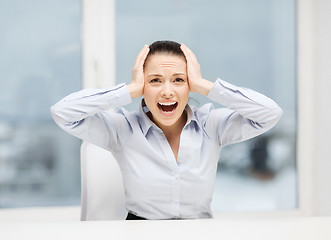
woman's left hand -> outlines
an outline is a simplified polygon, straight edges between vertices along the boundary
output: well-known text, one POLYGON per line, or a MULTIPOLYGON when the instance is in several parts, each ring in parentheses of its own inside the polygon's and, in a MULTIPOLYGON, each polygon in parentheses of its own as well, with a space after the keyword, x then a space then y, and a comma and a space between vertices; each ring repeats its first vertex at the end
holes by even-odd
POLYGON ((200 64, 199 64, 195 55, 186 45, 182 44, 181 46, 181 50, 182 50, 186 58, 187 62, 187 70, 188 78, 190 89, 191 92, 195 92, 206 96, 209 92, 212 87, 213 87, 213 83, 207 80, 203 79, 201 75, 200 64))

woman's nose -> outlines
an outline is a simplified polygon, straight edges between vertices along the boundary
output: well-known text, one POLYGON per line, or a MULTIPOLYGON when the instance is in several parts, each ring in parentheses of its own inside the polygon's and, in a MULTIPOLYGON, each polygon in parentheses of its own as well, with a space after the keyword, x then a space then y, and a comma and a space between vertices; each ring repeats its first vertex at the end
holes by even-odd
POLYGON ((173 96, 174 94, 174 92, 170 84, 165 84, 163 89, 162 90, 161 95, 163 96, 161 97, 168 98, 169 98, 173 96))

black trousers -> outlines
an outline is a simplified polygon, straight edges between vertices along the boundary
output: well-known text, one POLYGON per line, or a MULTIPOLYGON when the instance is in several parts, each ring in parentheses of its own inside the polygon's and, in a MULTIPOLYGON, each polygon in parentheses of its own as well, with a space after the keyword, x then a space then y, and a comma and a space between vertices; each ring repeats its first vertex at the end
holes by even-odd
POLYGON ((126 218, 126 220, 148 220, 145 218, 143 218, 135 215, 129 212, 126 218))

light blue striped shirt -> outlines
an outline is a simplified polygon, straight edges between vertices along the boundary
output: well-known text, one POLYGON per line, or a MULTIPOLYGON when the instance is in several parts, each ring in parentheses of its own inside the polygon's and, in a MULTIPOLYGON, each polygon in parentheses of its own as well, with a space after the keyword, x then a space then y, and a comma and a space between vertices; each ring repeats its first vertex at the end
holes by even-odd
POLYGON ((212 198, 219 154, 222 147, 226 145, 243 141, 263 133, 273 127, 279 120, 282 114, 280 107, 272 100, 261 94, 249 89, 237 87, 217 78, 212 89, 206 97, 227 107, 214 109, 212 103, 206 104, 199 108, 192 106, 187 106, 188 120, 181 133, 179 150, 177 161, 167 140, 161 129, 156 126, 147 116, 144 111, 149 110, 140 107, 139 111, 130 112, 121 107, 115 113, 107 110, 129 104, 132 100, 125 84, 121 84, 107 89, 86 89, 70 95, 61 100, 51 108, 51 113, 56 123, 64 130, 77 137, 111 151, 118 163, 122 172, 126 198, 126 209, 137 215, 148 219, 197 218, 209 218, 213 216, 210 207, 212 198))

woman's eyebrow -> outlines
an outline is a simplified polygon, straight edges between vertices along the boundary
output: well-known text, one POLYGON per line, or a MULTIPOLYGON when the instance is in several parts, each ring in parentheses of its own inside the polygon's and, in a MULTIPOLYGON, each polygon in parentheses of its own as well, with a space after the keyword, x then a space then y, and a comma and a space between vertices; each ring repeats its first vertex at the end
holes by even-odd
POLYGON ((186 75, 186 73, 174 73, 173 76, 182 75, 186 75))
POLYGON ((152 74, 148 75, 148 77, 153 76, 158 77, 162 77, 162 75, 160 74, 152 74))
MULTIPOLYGON (((164 75, 158 74, 154 73, 156 74, 151 74, 147 76, 150 77, 152 76, 155 77, 161 77, 164 75)), ((185 75, 186 77, 186 73, 175 73, 171 76, 185 75)))

